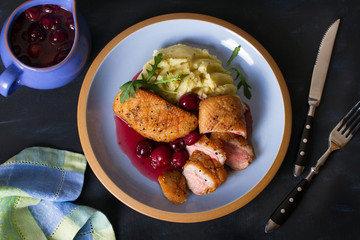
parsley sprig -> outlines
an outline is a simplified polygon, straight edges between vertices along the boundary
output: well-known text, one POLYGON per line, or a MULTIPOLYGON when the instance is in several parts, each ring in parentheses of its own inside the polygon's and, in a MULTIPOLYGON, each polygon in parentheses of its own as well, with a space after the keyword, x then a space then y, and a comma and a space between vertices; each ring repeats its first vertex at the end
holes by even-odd
MULTIPOLYGON (((236 76, 234 80, 240 79, 239 83, 237 85, 237 89, 240 89, 242 86, 243 88, 244 95, 247 99, 251 99, 252 94, 251 93, 250 88, 251 90, 251 86, 247 83, 246 79, 237 67, 231 67, 227 70, 229 71, 231 70, 236 72, 236 76)), ((230 65, 232 61, 238 54, 240 50, 240 46, 236 46, 232 53, 232 54, 226 64, 228 66, 230 65)))
MULTIPOLYGON (((148 73, 146 78, 143 73, 141 75, 141 79, 130 81, 127 82, 120 87, 122 91, 120 95, 120 102, 122 103, 130 98, 130 95, 133 99, 135 96, 135 92, 141 88, 145 88, 151 90, 155 92, 159 92, 160 91, 168 93, 176 94, 176 92, 170 91, 163 89, 158 86, 160 84, 167 84, 170 82, 176 85, 176 82, 181 80, 189 74, 182 74, 178 76, 171 78, 165 78, 161 76, 160 80, 149 82, 153 77, 157 78, 161 69, 158 65, 162 60, 162 53, 157 54, 159 55, 154 56, 154 64, 150 64, 151 68, 150 70, 146 69, 147 73, 148 73)), ((169 76, 169 73, 166 74, 169 76)))

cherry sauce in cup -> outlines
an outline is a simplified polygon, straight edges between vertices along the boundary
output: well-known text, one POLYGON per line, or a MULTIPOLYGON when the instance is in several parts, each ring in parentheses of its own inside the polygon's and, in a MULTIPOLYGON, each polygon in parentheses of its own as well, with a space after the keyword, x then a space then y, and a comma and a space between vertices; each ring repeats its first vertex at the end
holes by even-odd
POLYGON ((13 93, 15 90, 21 86, 37 89, 54 89, 65 85, 77 77, 84 67, 88 59, 89 55, 91 42, 89 29, 83 17, 76 9, 76 0, 57 0, 55 5, 53 0, 30 0, 18 6, 7 19, 3 26, 0 36, 0 57, 6 69, 0 75, 0 94, 6 97, 13 93))
POLYGON ((71 12, 57 5, 49 4, 45 5, 38 5, 25 10, 16 20, 10 32, 10 47, 14 54, 20 61, 29 66, 40 68, 51 66, 61 62, 69 53, 73 45, 75 32, 73 16, 71 12))

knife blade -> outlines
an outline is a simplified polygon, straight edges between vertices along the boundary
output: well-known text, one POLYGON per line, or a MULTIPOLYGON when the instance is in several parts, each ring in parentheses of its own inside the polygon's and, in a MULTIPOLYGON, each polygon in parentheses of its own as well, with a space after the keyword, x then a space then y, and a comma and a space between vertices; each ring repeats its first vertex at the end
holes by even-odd
POLYGON ((330 26, 324 35, 319 48, 318 53, 313 70, 311 83, 308 100, 309 108, 308 113, 306 118, 300 141, 299 148, 296 158, 294 169, 294 176, 296 177, 300 176, 303 171, 305 167, 310 146, 310 141, 314 116, 316 107, 319 106, 328 70, 333 48, 334 44, 340 21, 340 19, 338 19, 330 26))

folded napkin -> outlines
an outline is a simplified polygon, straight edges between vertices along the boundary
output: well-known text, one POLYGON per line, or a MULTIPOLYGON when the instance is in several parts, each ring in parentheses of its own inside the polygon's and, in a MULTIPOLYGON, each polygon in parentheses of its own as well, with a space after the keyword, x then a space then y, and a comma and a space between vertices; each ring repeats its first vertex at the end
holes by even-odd
POLYGON ((0 166, 0 239, 81 239, 116 239, 112 226, 104 214, 90 207, 77 205, 70 202, 76 199, 80 194, 83 184, 86 165, 86 160, 83 155, 66 151, 42 147, 32 147, 24 150, 0 166))

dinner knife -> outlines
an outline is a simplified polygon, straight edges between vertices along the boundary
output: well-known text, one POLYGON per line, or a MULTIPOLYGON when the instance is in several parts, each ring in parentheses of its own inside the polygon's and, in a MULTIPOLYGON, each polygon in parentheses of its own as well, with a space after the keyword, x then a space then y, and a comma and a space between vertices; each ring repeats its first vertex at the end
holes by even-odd
POLYGON ((294 169, 294 176, 297 177, 301 175, 305 167, 310 146, 310 141, 312 129, 312 125, 314 117, 316 107, 319 106, 327 74, 332 52, 334 44, 340 21, 340 19, 338 19, 329 27, 324 36, 321 42, 318 52, 313 71, 309 95, 308 100, 309 108, 308 113, 306 118, 300 141, 299 148, 296 158, 294 169))

